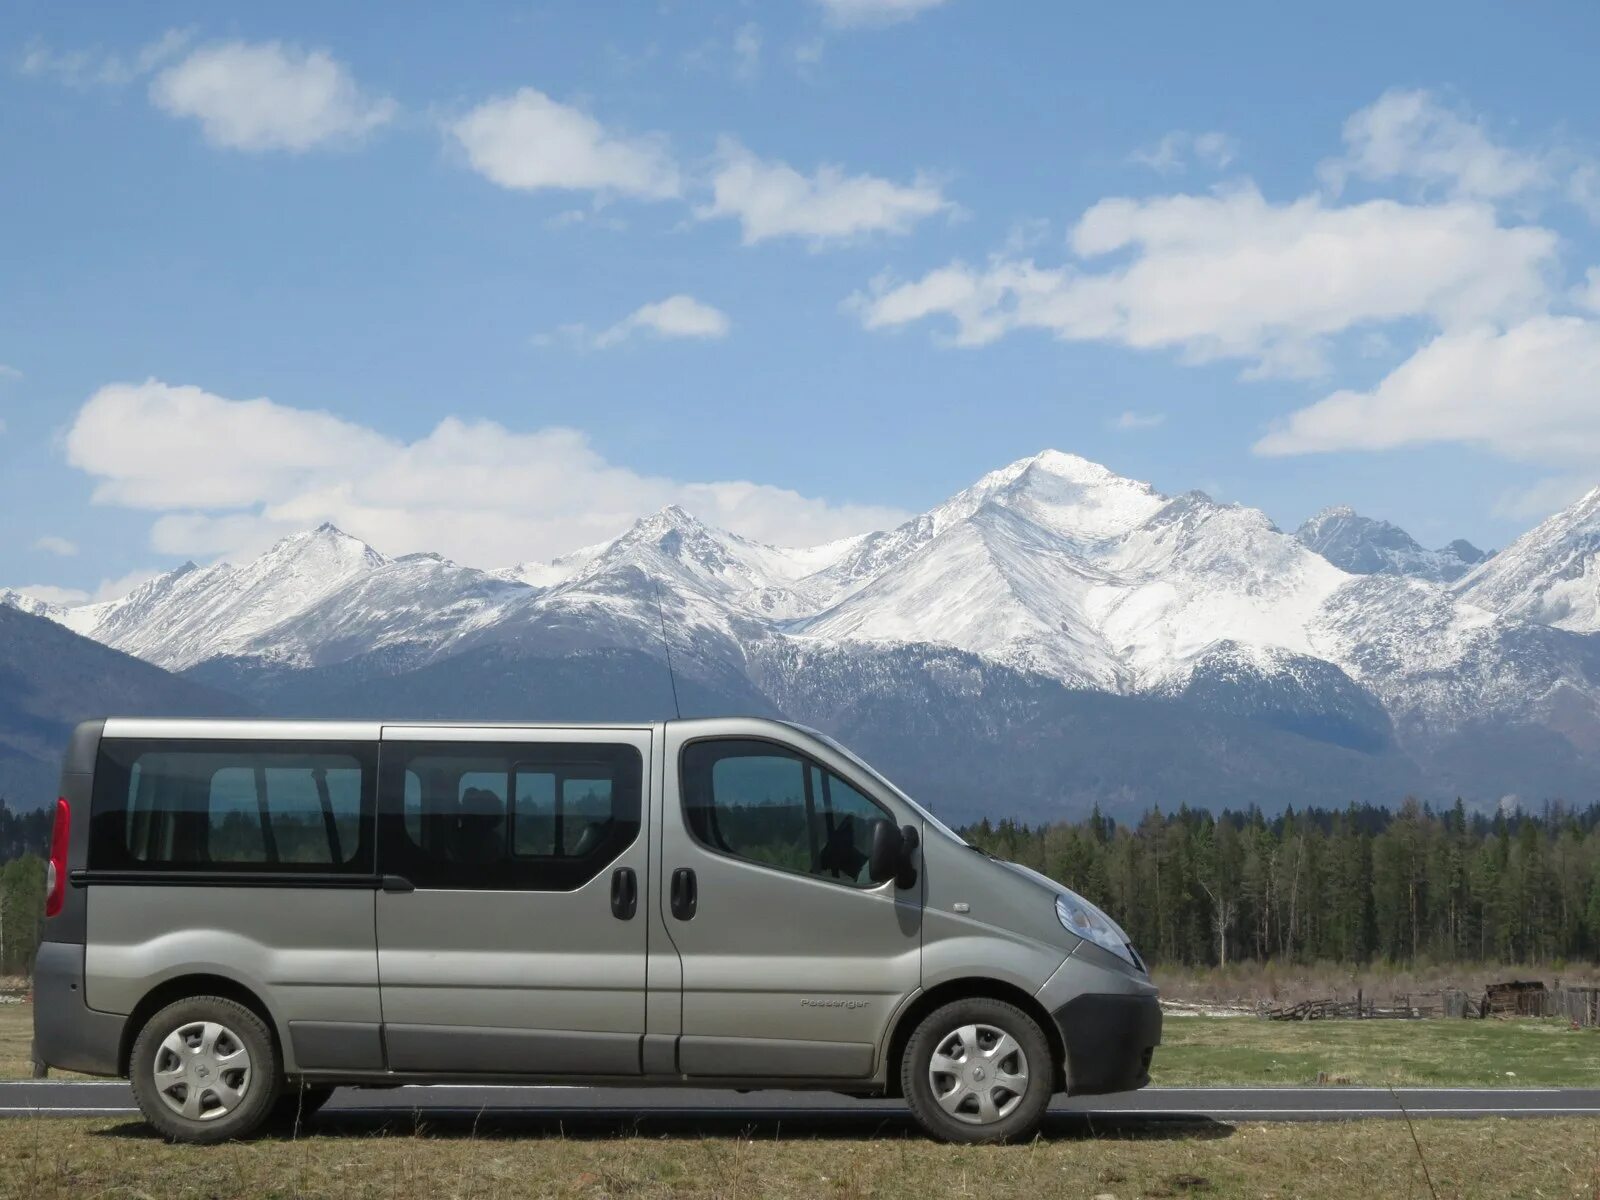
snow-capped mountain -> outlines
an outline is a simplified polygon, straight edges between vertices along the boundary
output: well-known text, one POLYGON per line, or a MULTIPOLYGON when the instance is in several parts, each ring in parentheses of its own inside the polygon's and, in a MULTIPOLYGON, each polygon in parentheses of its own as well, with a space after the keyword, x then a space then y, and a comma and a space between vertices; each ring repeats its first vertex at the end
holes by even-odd
POLYGON ((1459 581, 1457 591, 1462 598, 1505 615, 1584 633, 1600 631, 1600 526, 1600 488, 1595 488, 1572 506, 1548 519, 1459 581))
POLYGON ((0 608, 11 608, 35 616, 45 617, 60 621, 66 616, 67 609, 22 593, 12 588, 0 588, 0 608))
POLYGON ((385 565, 389 560, 362 542, 327 524, 286 538, 258 558, 239 568, 223 562, 205 568, 189 563, 146 582, 121 599, 67 611, 61 622, 83 635, 171 670, 181 670, 210 658, 237 653, 266 632, 353 580, 385 565))
POLYGON ((1345 505, 1322 509, 1302 524, 1294 536, 1303 544, 1343 570, 1353 574, 1379 574, 1407 576, 1443 583, 1455 581, 1489 556, 1462 538, 1434 551, 1425 548, 1401 528, 1389 522, 1361 516, 1345 505))
MULTIPOLYGON (((486 571, 422 553, 392 559, 329 525, 291 537, 248 564, 180 567, 116 601, 66 610, 0 595, 97 640, 275 711, 518 718, 657 714, 673 701, 661 660, 670 645, 681 707, 783 713, 845 736, 939 798, 987 778, 960 747, 974 741, 1003 759, 1025 746, 1029 763, 1002 769, 1013 811, 1045 794, 1121 807, 1215 798, 1268 805, 1462 792, 1490 803, 1505 791, 1571 795, 1600 786, 1600 617, 1593 562, 1600 540, 1600 491, 1448 586, 1472 550, 1426 551, 1395 527, 1329 509, 1290 536, 1259 511, 1192 493, 1172 498, 1071 454, 1047 451, 1004 467, 901 526, 808 549, 776 548, 709 527, 675 505, 645 517, 615 538, 547 562, 486 571)), ((959 791, 953 812, 982 805, 959 791)))

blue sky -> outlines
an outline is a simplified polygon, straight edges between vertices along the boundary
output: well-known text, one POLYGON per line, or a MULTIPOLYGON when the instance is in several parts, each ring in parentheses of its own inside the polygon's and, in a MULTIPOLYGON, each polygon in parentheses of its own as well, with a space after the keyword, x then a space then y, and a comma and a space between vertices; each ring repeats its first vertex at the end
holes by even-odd
POLYGON ((432 548, 481 566, 541 558, 605 536, 666 501, 766 541, 820 541, 927 507, 992 468, 1051 445, 1176 492, 1194 488, 1261 507, 1286 528, 1331 502, 1397 521, 1431 545, 1459 536, 1499 546, 1600 478, 1600 116, 1600 10, 1592 4, 1346 4, 1320 16, 1273 4, 1124 6, 930 0, 404 5, 44 4, 21 1, 0 13, 0 228, 0 582, 95 595, 183 560, 245 555, 287 530, 331 519, 393 553, 432 548))

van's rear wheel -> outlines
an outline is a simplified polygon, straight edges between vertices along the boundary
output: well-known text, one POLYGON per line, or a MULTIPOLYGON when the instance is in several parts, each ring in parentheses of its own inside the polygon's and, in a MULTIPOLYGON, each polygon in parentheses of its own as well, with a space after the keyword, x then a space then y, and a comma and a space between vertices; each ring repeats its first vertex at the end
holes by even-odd
POLYGON ((965 1144, 1022 1140, 1036 1133, 1048 1107, 1055 1071, 1048 1039, 1035 1021, 1016 1006, 990 998, 974 998, 948 1003, 924 1018, 913 1032, 902 1059, 902 1089, 916 1120, 932 1137, 965 1144))
POLYGON ((136 1037, 130 1058, 130 1075, 135 1097, 146 1120, 169 1140, 194 1143, 213 1143, 244 1136, 256 1130, 272 1111, 278 1092, 281 1066, 269 1031, 257 1015, 233 1000, 204 995, 174 1002, 153 1015, 136 1037))

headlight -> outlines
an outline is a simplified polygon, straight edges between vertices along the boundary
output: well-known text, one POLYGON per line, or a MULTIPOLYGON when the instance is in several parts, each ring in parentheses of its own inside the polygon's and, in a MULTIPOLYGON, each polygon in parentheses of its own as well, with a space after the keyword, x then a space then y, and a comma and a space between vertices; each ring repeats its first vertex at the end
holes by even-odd
POLYGON ((1074 892, 1066 891, 1056 897, 1055 909, 1060 922, 1066 930, 1115 954, 1136 968, 1140 967, 1131 948, 1126 934, 1108 915, 1074 892))

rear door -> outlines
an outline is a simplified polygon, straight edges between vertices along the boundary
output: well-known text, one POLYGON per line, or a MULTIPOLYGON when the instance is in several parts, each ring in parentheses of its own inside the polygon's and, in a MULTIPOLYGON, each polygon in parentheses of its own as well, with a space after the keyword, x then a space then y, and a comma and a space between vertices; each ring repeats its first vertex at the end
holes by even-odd
POLYGON ((384 729, 379 776, 379 869, 388 879, 377 900, 378 964, 388 1066, 400 1072, 638 1075, 645 1022, 645 894, 649 872, 644 826, 651 755, 650 729, 490 729, 391 727, 384 729))
POLYGON ((909 822, 892 797, 875 795, 868 780, 820 746, 803 749, 773 739, 767 726, 752 726, 752 736, 705 736, 704 727, 666 725, 666 782, 659 891, 665 925, 681 959, 682 1025, 678 1066, 689 1076, 860 1079, 871 1075, 890 1017, 920 983, 921 933, 920 885, 873 884, 866 875, 874 821, 909 822))

